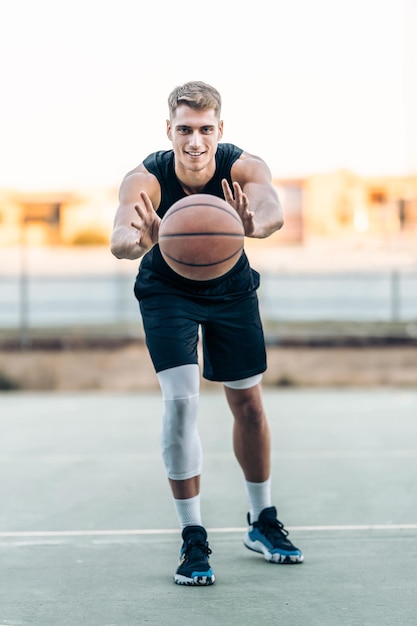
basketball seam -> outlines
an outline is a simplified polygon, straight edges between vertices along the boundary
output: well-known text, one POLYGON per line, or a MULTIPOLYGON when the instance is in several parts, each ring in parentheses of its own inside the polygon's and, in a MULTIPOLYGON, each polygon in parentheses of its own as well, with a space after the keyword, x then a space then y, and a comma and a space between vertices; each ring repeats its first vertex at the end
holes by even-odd
POLYGON ((232 217, 236 221, 243 226, 242 221, 240 217, 237 212, 233 213, 232 206, 229 211, 227 208, 220 207, 213 203, 209 203, 201 202, 203 203, 188 204, 185 206, 180 207, 171 209, 170 212, 163 217, 163 221, 166 223, 170 217, 171 217, 179 211, 190 208, 195 207, 211 207, 226 213, 232 217))
POLYGON ((159 238, 159 240, 171 238, 186 237, 201 237, 205 236, 214 237, 222 236, 242 238, 243 235, 239 233, 219 232, 195 232, 197 233, 189 232, 182 233, 174 233, 162 234, 159 238))
POLYGON ((227 261, 231 259, 244 249, 241 245, 234 253, 229 256, 218 261, 213 262, 209 263, 195 263, 187 262, 179 260, 165 252, 162 255, 168 258, 172 261, 180 265, 191 267, 208 267, 218 265, 227 261))

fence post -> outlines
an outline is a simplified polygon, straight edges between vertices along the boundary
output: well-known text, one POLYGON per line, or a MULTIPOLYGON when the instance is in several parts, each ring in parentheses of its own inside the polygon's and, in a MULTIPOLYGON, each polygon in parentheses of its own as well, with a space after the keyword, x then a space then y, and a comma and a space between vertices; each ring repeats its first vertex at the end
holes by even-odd
POLYGON ((22 218, 20 229, 20 265, 19 288, 19 334, 20 348, 24 350, 30 347, 29 325, 29 305, 28 282, 27 244, 26 237, 26 223, 24 217, 22 218))
POLYGON ((399 286, 400 278, 399 273, 396 269, 391 272, 391 277, 390 281, 391 287, 391 321, 395 322, 399 321, 400 315, 400 284, 399 286))

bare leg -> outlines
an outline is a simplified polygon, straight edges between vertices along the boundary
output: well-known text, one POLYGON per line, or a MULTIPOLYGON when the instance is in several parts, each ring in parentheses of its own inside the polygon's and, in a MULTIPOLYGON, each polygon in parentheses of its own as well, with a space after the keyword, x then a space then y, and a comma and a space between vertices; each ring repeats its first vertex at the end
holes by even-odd
POLYGON ((169 482, 174 499, 188 499, 197 496, 200 492, 200 476, 196 476, 189 479, 183 480, 177 480, 169 479, 169 482))
POLYGON ((263 407, 261 392, 261 383, 247 389, 233 389, 225 386, 225 392, 228 403, 234 417, 233 442, 235 454, 247 481, 260 483, 270 479, 271 464, 270 457, 270 436, 269 427, 263 407))

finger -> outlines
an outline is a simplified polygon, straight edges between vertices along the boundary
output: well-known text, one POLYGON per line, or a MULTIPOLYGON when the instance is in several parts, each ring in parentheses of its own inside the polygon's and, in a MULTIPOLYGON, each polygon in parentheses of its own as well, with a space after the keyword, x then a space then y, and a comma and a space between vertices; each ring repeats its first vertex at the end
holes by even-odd
POLYGON ((139 231, 142 229, 142 224, 141 224, 137 222, 132 221, 131 224, 132 227, 139 231))
POLYGON ((148 195, 145 191, 140 191, 140 196, 144 204, 147 213, 153 212, 154 210, 153 204, 148 195))
POLYGON ((239 207, 240 207, 244 210, 248 210, 249 203, 248 199, 246 195, 242 190, 242 189, 238 183, 236 183, 234 187, 235 194, 235 198, 237 202, 239 207))
POLYGON ((140 204, 136 204, 134 207, 134 209, 140 218, 143 219, 144 214, 144 210, 142 206, 140 204))
POLYGON ((145 224, 149 223, 150 219, 150 214, 148 209, 140 204, 136 204, 134 208, 140 220, 141 226, 145 225, 145 224))
POLYGON ((239 207, 246 211, 249 209, 249 200, 247 196, 243 191, 239 184, 238 183, 234 183, 235 198, 239 207))
POLYGON ((233 182, 233 187, 235 199, 237 199, 241 200, 243 194, 242 189, 238 182, 233 182))
POLYGON ((223 179, 221 182, 224 195, 226 201, 230 203, 234 200, 232 191, 226 179, 223 179))

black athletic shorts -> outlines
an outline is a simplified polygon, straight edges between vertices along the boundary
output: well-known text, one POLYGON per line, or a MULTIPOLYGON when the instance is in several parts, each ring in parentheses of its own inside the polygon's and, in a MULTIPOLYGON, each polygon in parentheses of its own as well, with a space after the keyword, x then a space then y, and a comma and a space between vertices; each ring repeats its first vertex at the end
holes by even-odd
POLYGON ((256 290, 259 285, 259 274, 250 268, 246 258, 242 258, 236 267, 222 280, 195 282, 155 274, 145 263, 139 272, 135 286, 135 295, 139 301, 148 348, 156 372, 187 364, 198 364, 198 343, 201 329, 203 353, 203 377, 209 380, 224 382, 244 379, 266 371, 266 350, 256 290))
POLYGON ((198 342, 200 325, 203 349, 203 377, 215 381, 231 381, 246 378, 264 372, 266 368, 266 359, 264 337, 258 307, 257 293, 253 292, 234 300, 220 301, 196 300, 177 295, 160 295, 142 300, 140 304, 148 349, 156 372, 181 365, 198 363, 198 342))

